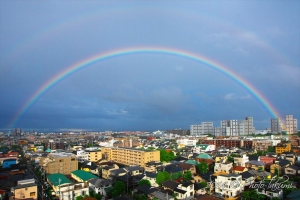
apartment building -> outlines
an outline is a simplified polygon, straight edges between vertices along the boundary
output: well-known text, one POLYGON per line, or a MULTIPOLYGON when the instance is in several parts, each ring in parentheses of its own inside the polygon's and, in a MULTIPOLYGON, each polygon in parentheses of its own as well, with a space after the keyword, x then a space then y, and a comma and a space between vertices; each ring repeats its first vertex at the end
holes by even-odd
POLYGON ((279 118, 272 118, 271 121, 271 132, 276 134, 277 133, 281 133, 281 119, 279 118))
POLYGON ((195 135, 193 136, 202 135, 213 134, 213 122, 201 122, 201 124, 199 125, 190 125, 190 135, 195 135))
POLYGON ((298 129, 297 123, 297 119, 295 119, 294 120, 293 115, 286 115, 286 128, 287 134, 290 134, 297 133, 298 129))
POLYGON ((243 119, 239 125, 239 129, 240 135, 246 135, 253 134, 255 131, 255 129, 253 125, 253 117, 246 117, 244 121, 243 119))
POLYGON ((221 123, 222 135, 225 136, 239 136, 239 127, 238 120, 222 120, 221 123))
POLYGON ((147 162, 156 161, 160 161, 160 152, 156 150, 142 150, 138 149, 122 148, 109 147, 105 147, 101 149, 102 155, 102 157, 104 157, 108 160, 113 160, 117 163, 127 165, 138 165, 142 167, 145 167, 147 162))
POLYGON ((279 143, 275 148, 275 150, 276 154, 280 154, 284 152, 287 152, 291 151, 291 143, 279 143))
POLYGON ((102 159, 102 155, 100 150, 87 150, 86 153, 88 153, 88 160, 91 162, 96 162, 101 159, 102 159))
POLYGON ((48 174, 54 174, 59 173, 67 175, 71 174, 72 171, 78 170, 78 161, 75 154, 70 153, 50 153, 45 157, 41 158, 39 164, 45 171, 48 174))

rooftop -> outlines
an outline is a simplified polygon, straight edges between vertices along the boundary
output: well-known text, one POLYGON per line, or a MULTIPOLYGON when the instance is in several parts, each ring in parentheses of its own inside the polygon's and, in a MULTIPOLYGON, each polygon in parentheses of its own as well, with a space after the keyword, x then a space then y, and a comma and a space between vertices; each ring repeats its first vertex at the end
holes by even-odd
POLYGON ((91 179, 98 178, 98 177, 90 173, 83 170, 78 170, 74 171, 71 173, 75 175, 84 181, 87 181, 91 179))
POLYGON ((68 179, 65 175, 61 174, 49 174, 47 177, 49 181, 50 181, 52 185, 57 186, 65 184, 71 184, 72 182, 72 181, 68 179))

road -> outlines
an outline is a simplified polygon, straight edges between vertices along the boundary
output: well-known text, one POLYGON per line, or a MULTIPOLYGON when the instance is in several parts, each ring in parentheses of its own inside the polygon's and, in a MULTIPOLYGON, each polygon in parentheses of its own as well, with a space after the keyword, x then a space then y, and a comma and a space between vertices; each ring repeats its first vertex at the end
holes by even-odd
POLYGON ((32 174, 37 182, 38 186, 38 199, 41 200, 52 200, 49 197, 44 195, 44 191, 43 190, 47 188, 47 187, 42 180, 40 180, 36 174, 34 169, 32 168, 31 164, 28 164, 28 173, 29 171, 31 175, 32 174))

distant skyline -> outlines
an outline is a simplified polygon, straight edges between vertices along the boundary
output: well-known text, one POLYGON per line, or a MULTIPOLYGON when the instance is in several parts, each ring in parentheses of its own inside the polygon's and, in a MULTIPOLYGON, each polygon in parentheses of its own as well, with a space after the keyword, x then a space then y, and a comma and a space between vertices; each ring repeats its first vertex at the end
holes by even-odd
POLYGON ((285 115, 293 115, 295 119, 300 119, 300 1, 201 1, 173 2, 133 1, 95 1, 54 1, 50 2, 30 1, 0 1, 0 129, 20 128, 25 129, 67 129, 128 131, 141 130, 149 131, 173 129, 177 128, 188 129, 190 125, 208 121, 214 122, 215 127, 219 126, 221 120, 237 119, 242 120, 246 117, 254 117, 254 127, 259 130, 269 128, 271 118, 278 117, 285 119, 285 115), (141 53, 124 53, 123 49, 167 49, 170 53, 145 51, 141 53), (198 59, 193 59, 173 52, 187 52, 198 59), (123 55, 116 56, 107 52, 123 51, 123 55), (108 55, 107 58, 96 60, 98 55, 108 55))

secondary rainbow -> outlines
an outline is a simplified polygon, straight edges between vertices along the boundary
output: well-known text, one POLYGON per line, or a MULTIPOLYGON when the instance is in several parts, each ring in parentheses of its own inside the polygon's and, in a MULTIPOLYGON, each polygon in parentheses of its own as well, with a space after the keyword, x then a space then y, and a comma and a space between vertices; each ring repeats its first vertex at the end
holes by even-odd
POLYGON ((235 81, 250 92, 252 96, 254 96, 266 109, 273 118, 279 118, 280 115, 268 100, 254 87, 246 80, 228 68, 222 65, 203 56, 190 52, 172 48, 160 47, 131 47, 129 48, 118 49, 98 54, 97 54, 82 61, 78 62, 73 65, 68 67, 56 75, 40 86, 38 90, 33 93, 23 105, 13 118, 9 124, 7 128, 13 128, 17 123, 20 118, 33 103, 46 92, 60 81, 65 78, 79 70, 94 64, 101 61, 112 58, 117 57, 135 54, 161 54, 181 57, 198 62, 214 69, 226 75, 235 81))

